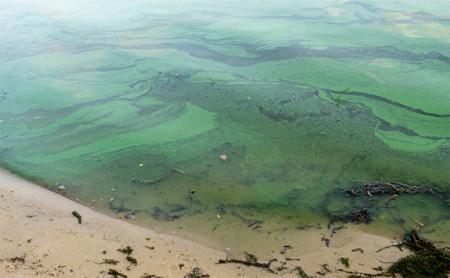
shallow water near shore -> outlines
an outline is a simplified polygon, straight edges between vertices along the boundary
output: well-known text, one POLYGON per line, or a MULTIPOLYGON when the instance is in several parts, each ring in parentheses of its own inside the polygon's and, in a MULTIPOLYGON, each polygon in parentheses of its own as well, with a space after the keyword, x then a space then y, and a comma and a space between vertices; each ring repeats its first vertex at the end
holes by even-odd
POLYGON ((74 199, 110 214, 135 218, 130 221, 165 232, 174 232, 216 247, 268 252, 308 232, 326 233, 331 215, 345 215, 368 207, 373 220, 364 230, 397 238, 420 223, 425 224, 424 235, 444 246, 448 246, 448 195, 400 195, 385 206, 390 195, 352 198, 343 191, 375 181, 394 181, 416 186, 430 186, 448 192, 450 181, 449 163, 450 113, 448 83, 450 57, 448 33, 449 16, 444 13, 447 1, 438 1, 424 7, 417 3, 381 1, 366 3, 338 1, 291 2, 259 3, 185 1, 181 3, 137 1, 133 3, 81 1, 76 7, 59 1, 42 1, 38 4, 26 1, 0 2, 2 22, 0 56, 0 165, 74 199))

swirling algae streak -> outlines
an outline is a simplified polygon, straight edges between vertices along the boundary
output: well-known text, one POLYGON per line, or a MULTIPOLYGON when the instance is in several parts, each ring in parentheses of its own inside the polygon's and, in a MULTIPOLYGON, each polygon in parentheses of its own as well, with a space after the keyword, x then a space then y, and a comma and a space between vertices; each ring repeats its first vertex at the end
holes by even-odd
POLYGON ((369 71, 363 71, 363 75, 364 74, 375 80, 379 83, 381 84, 385 84, 385 82, 383 80, 373 73, 369 71))
MULTIPOLYGON (((426 53, 417 54, 412 52, 398 49, 394 47, 370 47, 365 48, 357 47, 331 47, 321 50, 315 50, 295 44, 287 46, 283 46, 260 50, 255 51, 256 57, 237 57, 228 55, 201 45, 191 44, 169 43, 162 43, 160 44, 152 44, 125 46, 113 45, 109 45, 110 48, 125 49, 171 49, 182 52, 188 53, 190 56, 203 59, 208 59, 223 63, 235 67, 245 67, 259 63, 269 61, 275 61, 295 58, 299 56, 321 58, 337 58, 368 59, 393 59, 401 61, 412 61, 437 60, 450 65, 450 58, 439 52, 434 51, 426 53)), ((255 47, 257 45, 247 45, 255 47)))
POLYGON ((202 109, 188 102, 186 106, 187 111, 179 117, 173 120, 165 122, 153 127, 141 130, 137 130, 112 136, 86 145, 79 146, 57 154, 51 154, 40 158, 42 162, 52 162, 60 160, 69 159, 85 155, 91 156, 120 151, 130 147, 134 147, 142 145, 152 145, 168 143, 202 134, 214 128, 216 124, 214 120, 215 114, 202 109), (109 146, 107 149, 101 146, 109 146))

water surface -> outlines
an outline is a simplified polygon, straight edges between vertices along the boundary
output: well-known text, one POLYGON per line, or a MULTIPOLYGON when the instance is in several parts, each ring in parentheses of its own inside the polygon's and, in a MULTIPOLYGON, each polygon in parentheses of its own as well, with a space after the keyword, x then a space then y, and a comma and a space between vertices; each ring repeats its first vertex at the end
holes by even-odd
POLYGON ((121 216, 132 214, 136 216, 135 222, 165 232, 173 231, 217 247, 258 248, 261 242, 277 243, 281 234, 284 238, 298 237, 304 229, 326 229, 330 215, 348 213, 369 206, 374 220, 365 230, 395 237, 422 222, 427 224, 423 234, 448 246, 448 198, 415 195, 399 196, 387 209, 383 205, 388 197, 357 199, 340 194, 338 190, 362 185, 371 181, 395 181, 418 186, 432 186, 448 191, 449 183, 450 95, 448 81, 450 51, 448 1, 434 1, 432 5, 405 1, 312 1, 245 1, 132 1, 80 1, 76 2, 47 0, 36 3, 32 1, 0 1, 0 39, 0 162, 2 166, 56 190, 64 184, 63 194, 110 214, 121 216))

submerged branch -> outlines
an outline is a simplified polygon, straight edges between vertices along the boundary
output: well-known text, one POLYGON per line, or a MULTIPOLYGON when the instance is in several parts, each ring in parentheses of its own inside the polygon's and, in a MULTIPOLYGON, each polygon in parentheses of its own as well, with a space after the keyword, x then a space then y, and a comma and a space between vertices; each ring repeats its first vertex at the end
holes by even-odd
POLYGON ((343 192, 350 194, 348 195, 352 196, 367 195, 372 197, 374 195, 380 195, 389 194, 393 195, 408 194, 424 194, 435 195, 440 197, 444 199, 448 198, 449 193, 439 188, 430 186, 415 186, 402 183, 398 182, 373 182, 371 183, 367 183, 362 186, 357 187, 348 189, 343 192))

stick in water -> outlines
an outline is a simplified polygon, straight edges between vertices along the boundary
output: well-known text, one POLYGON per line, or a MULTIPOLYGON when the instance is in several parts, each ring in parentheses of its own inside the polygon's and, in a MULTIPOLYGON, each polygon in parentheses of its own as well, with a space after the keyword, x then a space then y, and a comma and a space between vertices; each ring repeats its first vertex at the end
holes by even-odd
POLYGON ((190 190, 188 191, 189 195, 189 214, 191 214, 192 206, 193 198, 193 194, 195 194, 195 190, 190 190))
POLYGON ((387 199, 387 201, 385 203, 385 207, 387 207, 390 202, 397 197, 397 194, 395 194, 393 195, 387 199))

